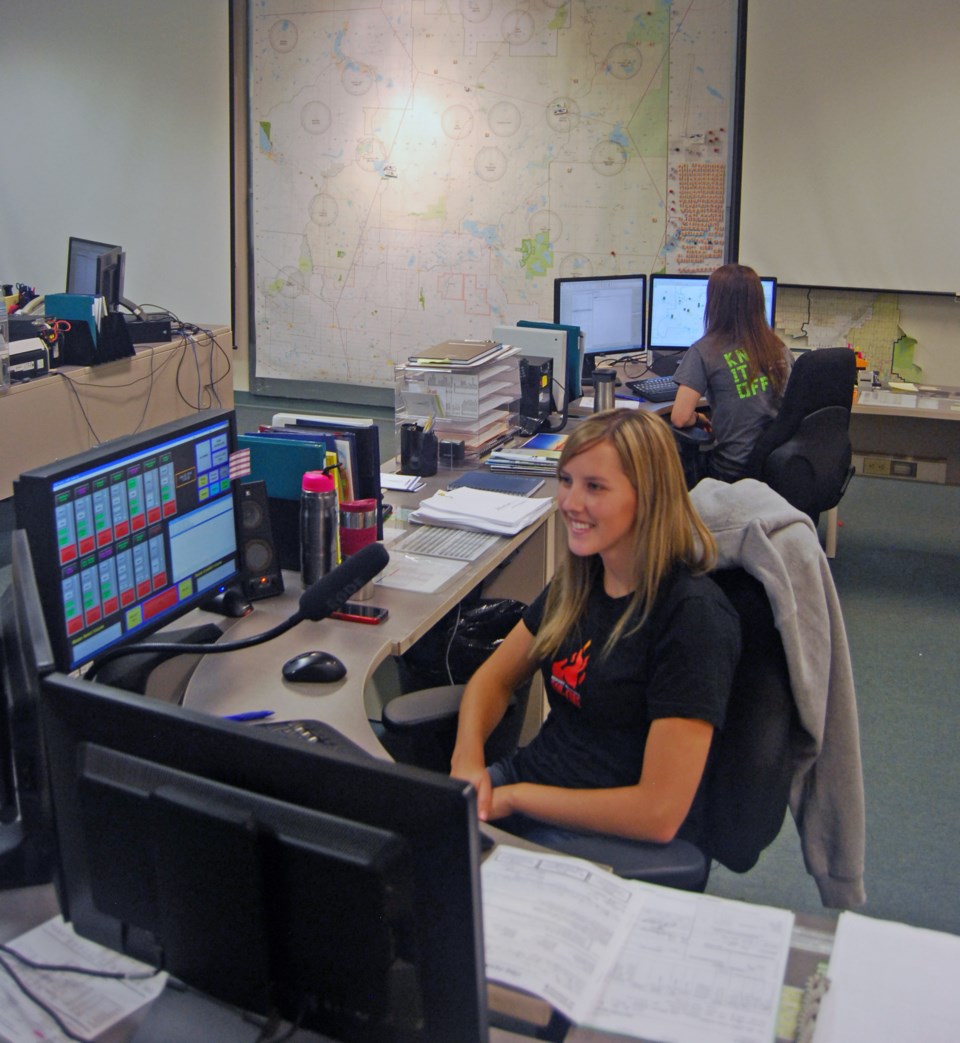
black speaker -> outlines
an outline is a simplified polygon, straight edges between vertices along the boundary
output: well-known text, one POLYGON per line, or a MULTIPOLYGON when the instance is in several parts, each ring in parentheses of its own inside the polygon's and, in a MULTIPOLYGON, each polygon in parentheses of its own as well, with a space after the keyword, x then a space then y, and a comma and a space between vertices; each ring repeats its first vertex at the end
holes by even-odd
POLYGON ((239 532, 240 542, 241 588, 246 598, 251 601, 281 594, 284 590, 281 568, 272 535, 265 481, 252 481, 240 484, 240 519, 239 532))

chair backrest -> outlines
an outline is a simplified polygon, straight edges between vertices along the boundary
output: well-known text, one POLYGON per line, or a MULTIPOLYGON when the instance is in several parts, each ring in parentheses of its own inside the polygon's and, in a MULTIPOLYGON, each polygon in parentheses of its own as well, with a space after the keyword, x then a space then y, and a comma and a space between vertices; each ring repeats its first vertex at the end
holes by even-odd
POLYGON ((792 694, 787 663, 768 597, 761 583, 739 567, 718 570, 712 575, 740 615, 742 650, 733 683, 725 726, 717 737, 710 764, 702 844, 705 854, 738 873, 748 871, 780 831, 787 808, 796 747, 802 735, 792 694))
POLYGON ((815 518, 838 503, 850 478, 852 450, 849 437, 849 419, 856 378, 856 363, 853 351, 846 348, 826 348, 804 353, 795 362, 786 387, 780 412, 762 432, 747 463, 746 476, 764 481, 794 506, 815 518))

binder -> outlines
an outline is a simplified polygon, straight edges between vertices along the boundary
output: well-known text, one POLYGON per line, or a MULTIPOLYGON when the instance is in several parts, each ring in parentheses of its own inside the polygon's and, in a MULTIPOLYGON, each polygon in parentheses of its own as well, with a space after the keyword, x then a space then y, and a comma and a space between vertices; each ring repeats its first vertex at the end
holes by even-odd
POLYGON ((313 430, 336 436, 352 435, 356 443, 356 470, 355 499, 374 498, 377 502, 377 539, 383 539, 382 493, 380 482, 380 454, 379 431, 376 422, 369 418, 336 417, 307 414, 280 413, 273 416, 271 425, 275 428, 288 427, 313 430))
POLYGON ((334 446, 319 432, 313 441, 290 438, 273 437, 261 432, 239 434, 238 441, 239 448, 250 448, 250 469, 249 481, 263 481, 266 487, 271 530, 280 567, 285 570, 300 571, 299 501, 304 471, 325 469, 328 451, 335 451, 334 446))

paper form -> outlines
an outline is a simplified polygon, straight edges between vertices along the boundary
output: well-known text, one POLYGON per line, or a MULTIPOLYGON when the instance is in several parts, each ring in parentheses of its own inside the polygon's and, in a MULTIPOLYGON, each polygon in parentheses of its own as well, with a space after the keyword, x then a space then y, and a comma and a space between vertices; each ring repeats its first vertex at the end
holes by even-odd
POLYGON ((605 1031, 689 1043, 769 1043, 773 1039, 793 921, 792 912, 662 888, 651 888, 643 897, 638 916, 594 1009, 583 1017, 582 1023, 605 1031))
POLYGON ((628 883, 586 861, 521 850, 499 843, 481 867, 486 978, 539 995, 573 1021, 586 996, 592 995, 623 942, 629 921, 627 914, 638 896, 628 883))
POLYGON ((576 1024, 630 1036, 684 1043, 770 1043, 773 1037, 794 917, 790 912, 623 880, 587 862, 500 845, 482 865, 484 932, 488 979, 541 996, 576 1024))
MULTIPOLYGON (((164 987, 168 975, 162 972, 144 979, 113 980, 69 973, 32 970, 5 952, 1 957, 42 1001, 54 1008, 72 1032, 84 1038, 94 1038, 157 997, 164 987)), ((98 970, 134 974, 149 973, 150 967, 80 937, 58 916, 8 943, 8 947, 36 962, 51 964, 66 964, 98 970)), ((49 1016, 27 998, 0 968, 0 1038, 10 1043, 66 1043, 67 1039, 49 1016)))

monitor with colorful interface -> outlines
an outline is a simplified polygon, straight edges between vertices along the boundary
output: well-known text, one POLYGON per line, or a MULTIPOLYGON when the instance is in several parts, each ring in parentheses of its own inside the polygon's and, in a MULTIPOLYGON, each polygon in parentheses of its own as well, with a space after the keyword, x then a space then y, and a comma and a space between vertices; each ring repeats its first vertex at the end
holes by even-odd
POLYGON ((13 486, 17 526, 26 529, 57 668, 72 671, 119 644, 131 643, 180 617, 239 574, 235 497, 229 462, 236 445, 236 423, 233 411, 210 409, 136 435, 113 440, 91 450, 21 474, 13 486))

